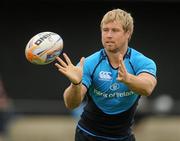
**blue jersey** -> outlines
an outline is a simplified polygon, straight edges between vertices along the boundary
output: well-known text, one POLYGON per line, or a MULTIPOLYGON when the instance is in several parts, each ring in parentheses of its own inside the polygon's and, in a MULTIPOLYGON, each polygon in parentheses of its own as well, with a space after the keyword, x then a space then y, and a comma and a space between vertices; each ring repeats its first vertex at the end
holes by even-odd
MULTIPOLYGON (((121 82, 116 80, 118 75, 118 68, 113 68, 110 63, 104 49, 97 52, 86 58, 84 63, 83 78, 82 83, 86 86, 88 90, 87 94, 88 102, 85 108, 78 125, 84 131, 95 136, 110 137, 121 137, 129 134, 133 119, 136 108, 137 103, 140 96, 138 93, 134 92, 128 88, 125 84, 121 82), (94 128, 93 125, 97 125, 94 128)), ((124 63, 128 73, 135 75, 145 72, 150 74, 156 77, 156 65, 153 60, 150 59, 134 49, 130 48, 129 47, 124 57, 124 63)))

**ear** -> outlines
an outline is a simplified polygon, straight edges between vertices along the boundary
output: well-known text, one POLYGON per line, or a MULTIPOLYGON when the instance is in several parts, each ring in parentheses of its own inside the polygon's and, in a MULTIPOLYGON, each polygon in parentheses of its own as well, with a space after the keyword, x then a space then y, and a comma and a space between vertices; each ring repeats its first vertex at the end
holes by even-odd
POLYGON ((130 35, 130 31, 127 31, 126 34, 127 38, 129 38, 131 34, 130 35))
POLYGON ((130 40, 131 39, 131 35, 132 35, 130 31, 127 31, 126 34, 127 39, 130 40))

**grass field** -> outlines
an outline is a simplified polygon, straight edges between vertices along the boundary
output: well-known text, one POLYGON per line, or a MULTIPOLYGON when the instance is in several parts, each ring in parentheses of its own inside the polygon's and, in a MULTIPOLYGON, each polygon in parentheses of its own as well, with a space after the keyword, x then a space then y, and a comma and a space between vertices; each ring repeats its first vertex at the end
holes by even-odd
MULTIPOLYGON (((12 121, 9 127, 8 137, 5 141, 73 141, 74 137, 74 133, 76 125, 76 120, 69 116, 23 116, 25 117, 20 117, 16 118, 13 122, 12 121)), ((148 117, 140 122, 139 124, 134 127, 134 131, 136 136, 136 140, 139 141, 180 141, 180 117, 148 117)), ((0 141, 4 141, 3 139, 0 139, 0 141)))

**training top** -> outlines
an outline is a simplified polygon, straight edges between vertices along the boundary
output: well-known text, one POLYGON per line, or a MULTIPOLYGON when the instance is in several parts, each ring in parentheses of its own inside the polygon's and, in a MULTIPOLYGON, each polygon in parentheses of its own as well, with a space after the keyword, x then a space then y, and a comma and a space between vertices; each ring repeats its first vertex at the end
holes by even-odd
MULTIPOLYGON (((118 72, 118 68, 113 68, 109 61, 104 48, 85 58, 83 70, 83 77, 82 81, 83 85, 87 88, 87 102, 83 112, 77 126, 86 133, 91 135, 108 139, 115 138, 122 138, 131 134, 131 126, 132 126, 137 105, 140 96, 138 93, 134 92, 128 88, 125 84, 117 80, 118 72)), ((128 47, 127 51, 123 59, 126 68, 129 73, 137 76, 141 73, 148 73, 156 77, 156 66, 155 62, 151 59, 145 56, 141 53, 132 48, 128 47)))

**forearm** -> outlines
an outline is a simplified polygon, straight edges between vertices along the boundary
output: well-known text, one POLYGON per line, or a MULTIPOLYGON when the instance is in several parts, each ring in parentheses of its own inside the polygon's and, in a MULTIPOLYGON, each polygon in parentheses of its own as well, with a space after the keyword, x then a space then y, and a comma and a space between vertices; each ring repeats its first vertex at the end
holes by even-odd
POLYGON ((127 80, 128 81, 124 82, 132 91, 136 92, 141 95, 147 96, 151 95, 152 92, 156 84, 156 80, 149 79, 145 77, 136 76, 131 74, 127 74, 129 75, 127 80))
POLYGON ((76 85, 71 84, 65 91, 64 94, 64 100, 65 104, 68 109, 73 109, 79 106, 82 101, 82 99, 83 99, 81 94, 82 84, 76 85))

